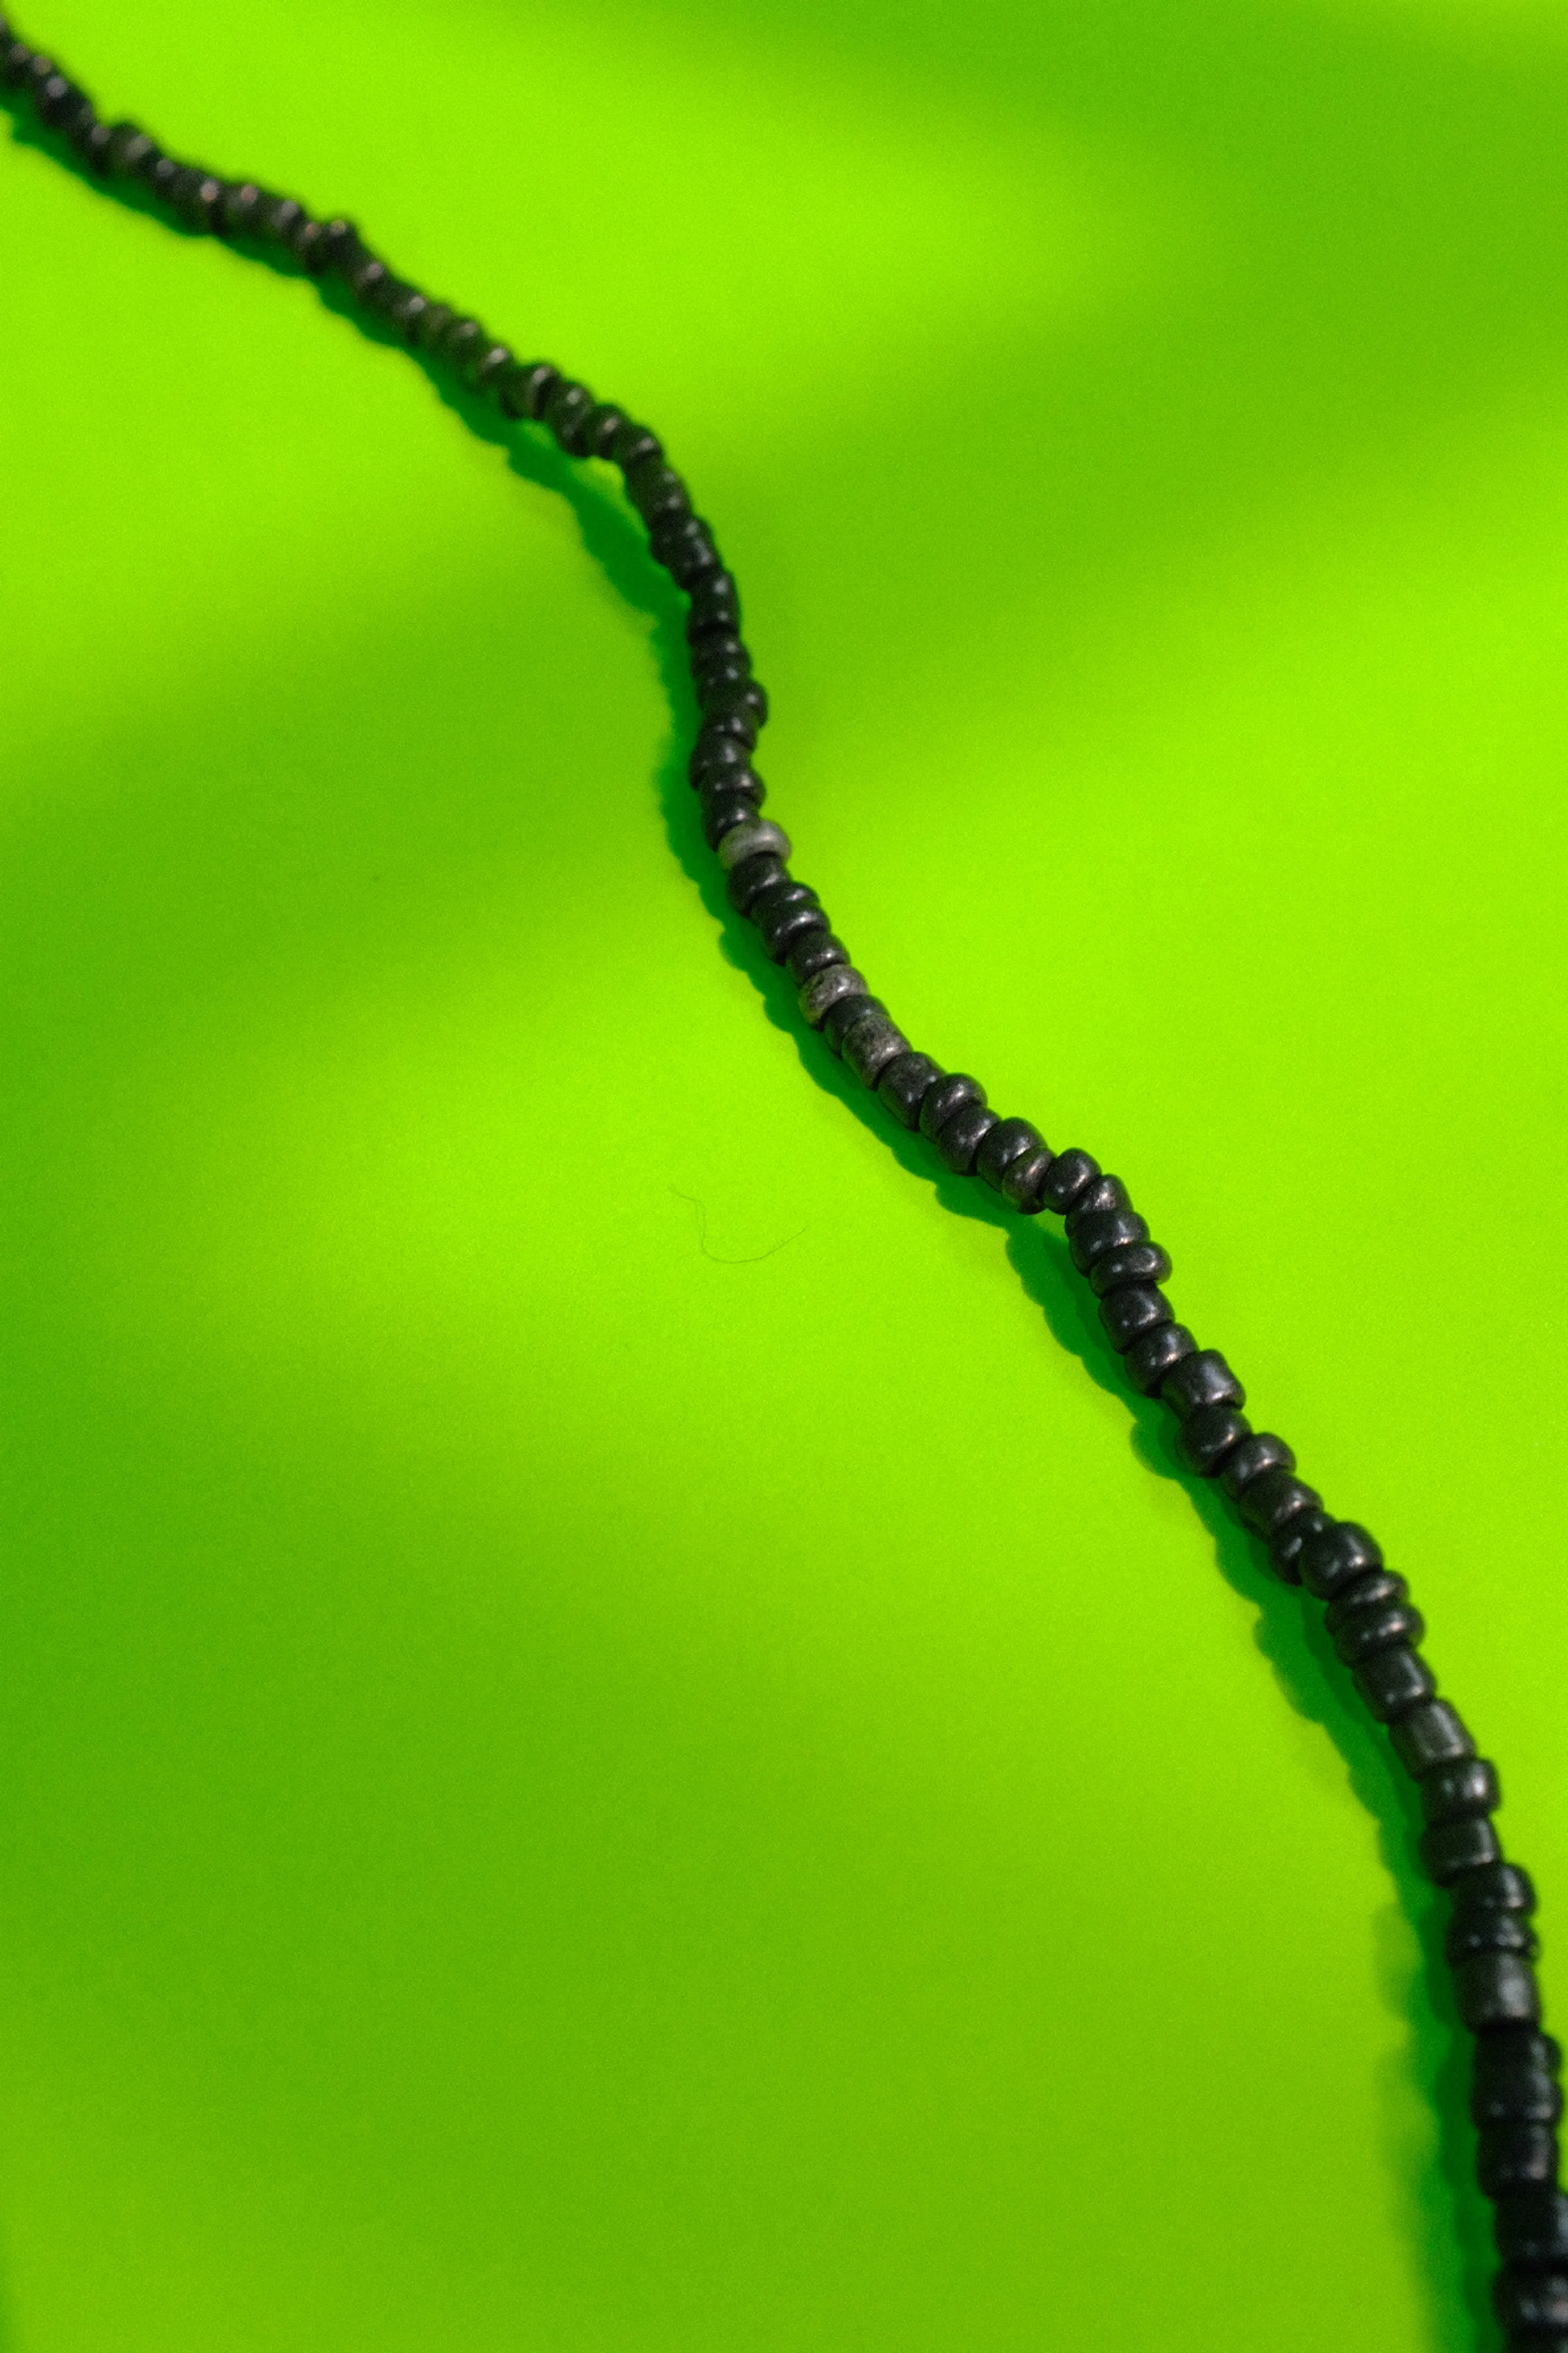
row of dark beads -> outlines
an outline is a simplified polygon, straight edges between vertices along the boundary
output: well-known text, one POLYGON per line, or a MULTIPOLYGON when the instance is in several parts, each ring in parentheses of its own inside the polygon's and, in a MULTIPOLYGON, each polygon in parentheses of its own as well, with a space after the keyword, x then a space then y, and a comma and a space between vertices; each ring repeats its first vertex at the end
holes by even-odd
POLYGON ((700 719, 689 767, 708 840, 727 871, 729 898, 798 985, 803 1015, 904 1128, 921 1133, 950 1173, 979 1176, 1021 1213, 1063 1215, 1074 1263, 1097 1297, 1101 1322, 1137 1390, 1162 1398, 1179 1419, 1178 1448, 1194 1472, 1216 1481, 1263 1544, 1276 1573, 1321 1599, 1333 1645, 1419 1790, 1426 1827, 1419 1846, 1425 1870, 1454 1900, 1447 1943, 1461 2018, 1477 2037, 1472 2099, 1481 2186, 1498 2208, 1498 2312, 1520 2353, 1568 2353, 1568 2200, 1558 2187, 1561 2050, 1542 2030, 1530 1877, 1504 1858, 1491 1818, 1500 1799, 1498 1780, 1419 1654, 1423 1620, 1364 1528, 1329 1516, 1283 1440, 1247 1422, 1245 1392, 1224 1358, 1176 1322, 1163 1290, 1172 1265, 1119 1179, 1080 1149, 1054 1153, 1029 1121, 997 1115, 978 1082, 915 1050, 857 970, 814 891, 789 872, 789 838, 761 812, 766 793, 752 760, 768 704, 740 633, 739 592, 655 434, 546 362, 521 359, 476 319, 401 280, 343 218, 316 219, 296 200, 179 162, 132 123, 104 124, 78 84, 0 21, 0 80, 27 94, 40 117, 98 174, 135 178, 189 227, 283 250, 310 275, 332 274, 363 306, 515 418, 543 423, 567 455, 615 461, 658 557, 689 597, 688 640, 700 719))

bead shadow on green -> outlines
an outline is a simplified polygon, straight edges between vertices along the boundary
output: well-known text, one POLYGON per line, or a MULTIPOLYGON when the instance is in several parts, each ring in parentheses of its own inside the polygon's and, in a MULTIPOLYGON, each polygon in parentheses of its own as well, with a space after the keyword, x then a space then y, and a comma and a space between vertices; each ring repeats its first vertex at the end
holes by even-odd
MULTIPOLYGON (((1322 1726, 1342 1756, 1352 1789, 1377 1825, 1382 1853, 1402 1911, 1418 1936, 1424 1963, 1413 1985, 1390 1956, 1382 1959, 1385 2000, 1413 2029, 1400 2068, 1440 2118, 1437 2160, 1405 2184, 1428 2278, 1441 2276, 1458 2228, 1470 2327, 1460 2340, 1436 2310, 1434 2346, 1453 2353, 1497 2341, 1488 2287, 1493 2263, 1489 2216, 1473 2176, 1468 2063, 1442 1948, 1447 1906, 1416 1867, 1420 1804, 1379 1727, 1366 1717, 1319 1616, 1267 1569, 1263 1546, 1239 1524, 1220 1494, 1176 1454, 1177 1427, 1161 1402, 1134 1394, 1060 1233, 1038 1219, 1024 1223, 985 1185, 946 1168, 928 1141, 910 1133, 799 1017, 796 982, 726 898, 725 875, 704 841, 702 806, 687 781, 688 751, 700 717, 688 662, 685 600, 653 558, 642 526, 610 479, 592 477, 561 451, 544 426, 510 424, 489 399, 463 385, 450 367, 426 355, 333 277, 315 277, 279 246, 232 238, 237 261, 262 263, 279 277, 310 278, 323 307, 370 342, 395 348, 421 369, 439 400, 470 433, 504 451, 512 472, 560 495, 573 510, 585 550, 627 605, 651 617, 651 647, 672 716, 669 741, 653 778, 670 847, 718 931, 721 952, 753 983, 769 1019, 790 1039, 812 1082, 839 1100, 947 1210, 998 1228, 1025 1293, 1039 1308, 1054 1339, 1129 1409, 1132 1451, 1144 1468, 1184 1487, 1212 1535, 1220 1573, 1258 1611, 1256 1640, 1294 1712, 1322 1726)), ((131 180, 105 181, 87 167, 64 137, 43 127, 20 94, 2 93, 16 143, 38 148, 96 193, 182 237, 207 233, 180 223, 152 191, 131 180)), ((12 2341, 0 2317, 0 2353, 12 2341)))

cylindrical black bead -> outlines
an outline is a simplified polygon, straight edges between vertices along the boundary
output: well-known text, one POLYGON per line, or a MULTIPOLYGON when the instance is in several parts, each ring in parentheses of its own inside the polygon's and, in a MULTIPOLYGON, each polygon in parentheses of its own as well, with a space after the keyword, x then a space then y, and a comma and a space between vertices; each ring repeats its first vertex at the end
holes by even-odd
MULTIPOLYGON (((721 568, 721 562, 709 525, 702 518, 684 515, 663 522, 650 535, 650 554, 668 571, 679 586, 687 590, 705 573, 721 568)), ((727 689, 705 704, 705 708, 721 707, 727 695, 738 694, 742 690, 727 689)))
POLYGON ((1250 1435, 1250 1425, 1245 1417, 1229 1406, 1216 1404, 1200 1407, 1187 1416, 1177 1437, 1178 1451, 1191 1468, 1204 1477, 1215 1477, 1231 1452, 1250 1435))
POLYGON ((1056 1156, 1045 1191, 1045 1206, 1064 1216, 1071 1213, 1102 1172, 1091 1155, 1075 1147, 1056 1156))
POLYGON ((629 473, 650 459, 656 460, 663 457, 663 446, 657 435, 645 426, 628 420, 623 423, 614 438, 609 454, 615 463, 625 472, 629 473))
POLYGON ((1283 1440, 1270 1432, 1252 1434, 1229 1456, 1220 1475, 1223 1487, 1234 1497, 1238 1497, 1250 1482, 1266 1473, 1279 1469, 1289 1472, 1295 1469, 1294 1452, 1283 1440))
POLYGON ((886 1069, 910 1050, 908 1039, 884 1011, 872 1009, 847 1029, 841 1045, 842 1059, 866 1087, 875 1089, 886 1069))
POLYGON ((703 789, 706 782, 725 770, 743 776, 750 774, 751 745, 726 731, 713 731, 704 728, 699 734, 689 761, 689 773, 694 789, 703 789))
POLYGON ((731 905, 744 916, 752 901, 762 890, 784 878, 784 869, 782 860, 770 852, 763 851, 741 861, 730 870, 726 891, 731 905))
POLYGON ((1408 1588, 1405 1577, 1385 1569, 1370 1570, 1341 1588, 1324 1611, 1323 1625, 1331 1637, 1336 1636, 1341 1627, 1358 1610, 1407 1600, 1408 1588))
POLYGON ((970 1103, 955 1111, 933 1138, 939 1157, 953 1174, 973 1174, 978 1151, 989 1132, 999 1124, 997 1115, 984 1105, 970 1103))
POLYGON ((592 391, 579 381, 561 380, 552 389, 542 412, 542 419, 565 454, 580 457, 586 454, 585 429, 597 403, 592 391))
POLYGON ((1333 1632, 1334 1648, 1344 1664, 1356 1667, 1376 1652, 1402 1643, 1413 1647, 1419 1644, 1426 1632, 1425 1620, 1410 1602, 1388 1601, 1348 1611, 1333 1632))
POLYGON ((715 799, 744 797, 755 812, 766 800, 766 786, 762 777, 747 765, 730 765, 721 767, 704 769, 692 787, 698 792, 705 816, 715 799))
POLYGON ((1100 1300, 1098 1315, 1113 1346, 1121 1353, 1146 1332, 1173 1321, 1172 1308, 1162 1292, 1154 1286, 1134 1285, 1116 1289, 1100 1300))
POLYGON ((891 1060, 880 1075, 877 1090, 879 1100, 904 1128, 912 1131, 918 1128, 921 1104, 927 1092, 942 1075, 937 1064, 929 1057, 912 1050, 891 1060))
POLYGON ((1238 1507, 1243 1521, 1268 1544, 1296 1514, 1321 1509, 1321 1496, 1281 1465, 1253 1478, 1240 1493, 1238 1507))
POLYGON ((1412 1711, 1390 1727, 1393 1747, 1408 1774, 1418 1779, 1438 1766, 1449 1764, 1475 1754, 1473 1740, 1454 1708, 1447 1702, 1436 1701, 1412 1711))
POLYGON ((932 1141, 940 1128, 961 1108, 968 1104, 985 1105, 985 1091, 979 1082, 963 1073, 950 1073, 930 1091, 922 1103, 920 1118, 920 1132, 932 1141))
POLYGON ((724 715, 731 712, 751 714, 755 724, 759 726, 765 723, 768 713, 768 702, 765 691, 758 681, 752 679, 742 681, 730 682, 702 696, 702 706, 705 717, 724 715))
POLYGON ((1044 1147, 1044 1139, 1031 1123, 1021 1118, 1003 1118, 987 1133, 975 1161, 976 1173, 994 1190, 1001 1193, 1005 1171, 1013 1162, 1044 1147))
POLYGON ((1489 1819, 1481 1815, 1427 1827, 1419 1840, 1419 1858, 1427 1876, 1437 1885, 1452 1886, 1472 1870, 1492 1864, 1501 1859, 1501 1848, 1494 1827, 1489 1819))
POLYGON ((1481 1758, 1468 1758, 1441 1767, 1428 1774, 1420 1784, 1424 1818, 1428 1827, 1492 1812, 1501 1804, 1501 1792, 1494 1765, 1481 1758))
POLYGON ((687 625, 688 638, 693 645, 710 633, 739 631, 741 616, 738 588, 731 575, 722 570, 709 573, 694 586, 690 596, 687 625))
POLYGON ((1433 1696, 1436 1683, 1428 1668, 1415 1652, 1401 1647, 1376 1652, 1355 1670, 1353 1680, 1370 1709, 1379 1721, 1389 1722, 1433 1696))
POLYGON ((822 1034, 835 1053, 840 1053, 846 1034, 869 1013, 886 1016, 886 1005, 862 989, 858 995, 843 997, 829 1007, 821 1022, 822 1034))
POLYGON ((1528 2332, 1525 2342, 1539 2343, 1542 2332, 1568 2332, 1568 2269, 1539 2272, 1510 2268, 1497 2276, 1493 2284, 1493 2304, 1498 2317, 1505 2328, 1528 2332))
POLYGON ((1069 1239, 1076 1235, 1085 1219, 1094 1215, 1118 1211, 1130 1211, 1131 1208, 1130 1198, 1121 1179, 1113 1175, 1100 1174, 1091 1180, 1079 1196, 1066 1218, 1065 1227, 1069 1239))
POLYGON ((88 167, 101 177, 107 177, 111 170, 112 127, 100 121, 89 111, 84 110, 68 134, 88 167))
MULTIPOLYGON (((475 392, 490 396, 513 363, 515 356, 509 346, 496 342, 468 370, 468 380, 475 392)), ((374 290, 370 298, 377 309, 388 310, 395 296, 396 282, 388 279, 374 290)))
POLYGON ((668 518, 690 513, 690 499, 681 477, 659 458, 650 458, 631 468, 626 475, 626 495, 650 529, 668 518))
POLYGON ((1550 2188, 1555 2185, 1558 2167, 1557 2136, 1549 2126, 1512 2124, 1486 2128, 1479 2137, 1477 2173, 1481 2189, 1493 2200, 1528 2188, 1550 2188))
MULTIPOLYGON (((1460 1903, 1445 1933, 1445 1956, 1453 1969, 1478 1955, 1511 1953, 1531 1960, 1538 1950, 1538 1942, 1527 1914, 1466 1907, 1460 1903)), ((1453 1890, 1457 1897, 1463 1897, 1463 1880, 1453 1890)))
POLYGON ((1568 2263, 1568 2192, 1555 2188, 1526 2190, 1499 2201, 1494 2220, 1500 2253, 1524 2268, 1542 2268, 1568 2263))
POLYGON ((1100 1296, 1128 1284, 1159 1284, 1168 1280, 1173 1268, 1167 1253, 1157 1244, 1146 1241, 1130 1244, 1110 1252, 1095 1261, 1089 1271, 1090 1288, 1100 1296))
POLYGON ((1504 2026, 1539 2024, 1541 2010, 1539 1986, 1528 1961, 1511 1953, 1492 1953, 1472 1957, 1454 1971, 1459 2016, 1471 2032, 1483 2033, 1504 2026))
POLYGON ((1162 1396, 1182 1419, 1205 1407, 1229 1407, 1239 1410, 1246 1403, 1246 1391, 1220 1353, 1211 1348, 1195 1352, 1173 1369, 1161 1389, 1162 1396))
POLYGON ((1305 1544, 1330 1524, 1329 1515, 1320 1508, 1314 1507, 1294 1514, 1280 1526, 1270 1542, 1269 1554, 1271 1566, 1284 1581, 1297 1585, 1301 1582, 1300 1557, 1305 1544))
POLYGON ((1004 1175, 1001 1188, 1004 1198, 1024 1215, 1037 1215, 1045 1208, 1047 1182, 1055 1160, 1047 1146, 1043 1145, 1010 1162, 1004 1175))
POLYGON ((1071 1257, 1079 1272, 1087 1273, 1098 1260, 1129 1245, 1149 1240, 1149 1230, 1145 1220, 1131 1208, 1110 1208, 1076 1212, 1069 1223, 1071 1257))
POLYGON ((601 403, 595 407, 585 424, 584 437, 585 454, 606 459, 611 457, 616 439, 626 421, 622 411, 612 404, 601 403))
POLYGON ((786 968, 799 987, 829 966, 847 966, 850 961, 849 953, 845 944, 830 931, 822 931, 801 938, 792 944, 785 958, 786 968))
POLYGON ((1152 1330, 1130 1346, 1122 1361, 1134 1386, 1145 1396, 1156 1393, 1173 1368, 1197 1351, 1195 1339, 1187 1328, 1173 1323, 1152 1330))
MULTIPOLYGON (((503 412, 513 418, 538 420, 555 385, 561 381, 560 372, 550 363, 516 361, 500 378, 495 388, 503 412)), ((425 321, 430 316, 427 311, 419 323, 419 342, 426 343, 425 321)))
POLYGON ((1467 1906, 1530 1915, 1536 1910, 1536 1892, 1528 1872, 1515 1864, 1500 1862, 1486 1871, 1475 1873, 1468 1878, 1459 1894, 1467 1906))
MULTIPOLYGON (((1561 2121, 1563 2106, 1563 2087, 1556 2076, 1544 2069, 1517 2065, 1478 2072, 1470 2095, 1470 2116, 1479 2130, 1513 2124, 1535 2124, 1553 2130, 1561 2121)), ((1484 2042, 1477 2049, 1486 2050, 1484 2042)))
POLYGON ((1382 1549, 1364 1529, 1352 1523, 1338 1521, 1311 1539, 1302 1549, 1300 1563, 1304 1585, 1320 1599, 1331 1599, 1355 1577, 1383 1566, 1382 1549))
POLYGON ((792 946, 807 934, 827 934, 830 922, 813 892, 807 896, 790 904, 770 903, 765 913, 760 914, 754 904, 750 913, 758 925, 765 950, 773 963, 782 963, 792 946))

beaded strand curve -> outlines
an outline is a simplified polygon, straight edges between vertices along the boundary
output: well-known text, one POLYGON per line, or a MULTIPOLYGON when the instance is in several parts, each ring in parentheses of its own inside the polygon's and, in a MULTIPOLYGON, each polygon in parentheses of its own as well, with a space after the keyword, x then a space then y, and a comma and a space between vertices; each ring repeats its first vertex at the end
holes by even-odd
POLYGON ((569 457, 610 459, 648 531, 652 554, 689 598, 687 634, 701 719, 689 763, 707 841, 726 874, 729 901, 798 986, 801 1015, 905 1128, 921 1132, 946 1170, 981 1178, 1021 1215, 1063 1215, 1074 1265, 1097 1297, 1100 1320, 1137 1392, 1162 1398, 1180 1420, 1179 1450, 1193 1471, 1222 1487, 1279 1577, 1326 1603, 1325 1626, 1359 1693, 1418 1788, 1426 1825, 1418 1852, 1426 1875, 1453 1897, 1446 1944, 1460 2018, 1475 2037, 1471 2100, 1480 2188, 1493 2203, 1500 2255, 1493 2303, 1513 2353, 1568 2353, 1568 2195, 1558 2185, 1562 2050, 1541 2028, 1531 1880, 1504 1855, 1491 1817, 1500 1803, 1500 1783, 1419 1651, 1425 1621, 1365 1528, 1329 1514, 1282 1438, 1251 1429, 1243 1388, 1223 1357, 1175 1321, 1163 1288, 1173 1269, 1121 1182, 1079 1148, 1054 1153, 1028 1120, 997 1115, 976 1079, 943 1069, 912 1046, 852 963, 815 892, 791 873, 791 839, 763 810, 766 788, 751 763, 769 707, 741 633, 738 586, 657 435, 548 363, 520 358, 475 318, 399 279, 342 216, 316 219, 299 201, 176 159, 133 122, 103 122, 82 88, 0 17, 0 79, 93 174, 139 184, 183 227, 291 258, 310 276, 332 278, 405 340, 516 420, 543 424, 569 457))

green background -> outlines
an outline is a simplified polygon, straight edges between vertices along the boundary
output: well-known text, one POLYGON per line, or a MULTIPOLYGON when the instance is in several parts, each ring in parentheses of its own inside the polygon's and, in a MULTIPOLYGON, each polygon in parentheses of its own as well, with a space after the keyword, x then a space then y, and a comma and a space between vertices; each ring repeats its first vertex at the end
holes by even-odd
MULTIPOLYGON (((26 142, 0 155, 4 517, 0 2221, 7 2353, 1438 2353, 1484 2347, 1484 2242, 1432 1906, 1409 1871, 1410 1807, 1318 1635, 1173 1459, 1164 1416, 1131 1408, 1050 1229, 1019 1226, 897 1134, 794 1020, 789 991, 713 891, 680 771, 679 617, 606 472, 502 438, 290 280, 103 198, 26 142)), ((916 1041, 1123 1174, 1174 1258, 1177 1312, 1232 1359, 1335 1508, 1370 1522, 1417 1584, 1437 1669, 1504 1769, 1508 1841, 1566 1905, 1562 902, 1568 712, 1568 13, 1496 0, 300 0, 289 8, 57 0, 26 30, 175 147, 352 212, 395 263, 655 422, 731 554, 775 715, 762 761, 806 872, 916 1041)))

